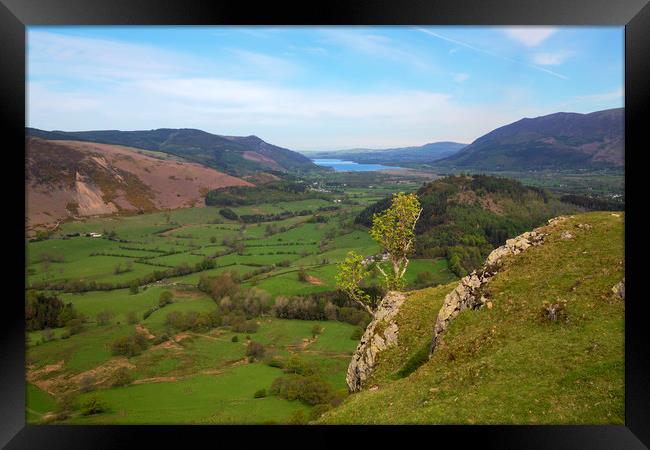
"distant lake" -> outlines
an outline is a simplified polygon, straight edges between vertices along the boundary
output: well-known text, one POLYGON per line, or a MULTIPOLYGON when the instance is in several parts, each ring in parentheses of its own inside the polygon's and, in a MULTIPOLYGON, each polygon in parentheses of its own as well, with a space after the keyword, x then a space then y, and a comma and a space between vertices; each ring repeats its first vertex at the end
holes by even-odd
POLYGON ((374 171, 390 169, 402 169, 399 167, 391 166, 387 166, 379 164, 372 164, 358 163, 351 161, 336 159, 314 159, 312 160, 316 165, 333 168, 337 171, 374 171))

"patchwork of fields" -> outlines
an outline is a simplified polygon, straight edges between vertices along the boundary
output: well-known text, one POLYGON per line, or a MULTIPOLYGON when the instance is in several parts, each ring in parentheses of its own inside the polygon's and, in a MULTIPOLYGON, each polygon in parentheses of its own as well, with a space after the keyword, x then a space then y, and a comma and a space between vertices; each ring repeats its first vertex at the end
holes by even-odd
MULTIPOLYGON (((284 372, 274 360, 286 361, 297 354, 339 395, 345 395, 345 374, 350 356, 357 344, 357 326, 342 321, 282 319, 266 313, 256 318, 256 332, 234 332, 232 326, 221 325, 202 332, 170 330, 168 314, 208 314, 216 308, 215 300, 196 287, 202 276, 214 277, 226 271, 238 272, 242 291, 253 288, 267 292, 272 303, 278 297, 304 296, 334 291, 338 265, 351 249, 368 256, 380 251, 365 229, 353 225, 354 215, 366 205, 390 193, 395 186, 373 188, 355 188, 346 193, 352 201, 340 203, 319 199, 236 207, 230 208, 237 214, 274 214, 288 212, 304 214, 273 222, 246 224, 224 218, 217 207, 191 208, 148 214, 88 219, 84 221, 64 223, 49 239, 27 243, 27 285, 43 293, 55 294, 88 319, 82 330, 70 335, 60 327, 49 332, 33 331, 27 334, 28 419, 29 423, 50 422, 64 392, 74 391, 80 405, 92 398, 108 406, 101 414, 72 414, 55 422, 76 423, 286 423, 299 414, 309 415, 312 405, 274 395, 257 396, 256 392, 267 389, 284 372), (111 343, 136 331, 146 334, 151 345, 137 356, 116 356, 111 350, 111 343), (121 370, 128 371, 131 381, 127 386, 115 386, 102 382, 121 370), (249 339, 265 346, 265 358, 249 358, 246 353, 249 339), (171 292, 172 302, 163 308, 157 308, 162 292, 171 292), (92 231, 102 237, 85 236, 92 231), (100 320, 102 313, 110 319, 100 320)), ((413 260, 405 279, 412 284, 419 273, 430 272, 433 282, 444 283, 454 279, 444 259, 413 260)))

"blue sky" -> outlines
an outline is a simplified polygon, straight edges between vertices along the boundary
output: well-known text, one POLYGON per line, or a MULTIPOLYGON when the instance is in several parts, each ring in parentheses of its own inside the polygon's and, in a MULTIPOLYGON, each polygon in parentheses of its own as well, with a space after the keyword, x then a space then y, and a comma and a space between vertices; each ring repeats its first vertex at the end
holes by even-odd
POLYGON ((194 128, 225 135, 257 135, 271 143, 298 150, 338 149, 359 147, 380 148, 414 145, 446 140, 468 143, 493 129, 525 117, 534 117, 561 111, 587 112, 623 106, 624 52, 624 29, 620 27, 384 27, 32 27, 28 28, 27 126, 51 130, 194 128))

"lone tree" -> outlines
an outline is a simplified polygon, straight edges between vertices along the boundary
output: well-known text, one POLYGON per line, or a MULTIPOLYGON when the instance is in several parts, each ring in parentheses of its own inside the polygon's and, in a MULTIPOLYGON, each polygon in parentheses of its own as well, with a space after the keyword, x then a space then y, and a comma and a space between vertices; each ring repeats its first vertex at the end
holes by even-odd
POLYGON ((415 226, 421 214, 422 209, 415 193, 407 194, 399 193, 394 195, 391 206, 381 214, 377 213, 373 215, 373 222, 370 232, 371 237, 380 244, 387 253, 392 266, 392 273, 388 273, 379 263, 375 265, 384 277, 387 289, 392 290, 397 289, 403 286, 403 278, 409 263, 408 256, 414 251, 415 226))
MULTIPOLYGON (((419 201, 415 193, 407 194, 399 193, 394 195, 391 206, 382 213, 376 213, 373 217, 373 222, 370 232, 371 237, 378 242, 387 254, 393 271, 381 267, 381 262, 376 263, 375 266, 384 278, 385 285, 388 290, 396 290, 403 286, 403 278, 409 263, 408 256, 414 251, 415 226, 422 212, 419 201)), ((373 315, 372 300, 359 286, 366 273, 366 269, 363 256, 351 251, 340 266, 340 270, 337 276, 337 287, 341 290, 350 298, 373 315)))

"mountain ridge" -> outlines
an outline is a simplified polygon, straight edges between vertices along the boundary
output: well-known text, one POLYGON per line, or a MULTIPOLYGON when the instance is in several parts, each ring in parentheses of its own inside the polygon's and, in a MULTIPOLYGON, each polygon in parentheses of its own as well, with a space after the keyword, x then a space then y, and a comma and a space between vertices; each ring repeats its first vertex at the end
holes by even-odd
POLYGON ((194 161, 235 176, 249 175, 259 171, 274 171, 279 173, 318 170, 317 166, 307 157, 291 150, 268 143, 255 135, 245 136, 223 136, 192 128, 163 128, 148 130, 123 131, 119 130, 97 130, 72 132, 57 130, 49 131, 27 127, 26 131, 27 135, 50 140, 66 140, 83 141, 124 146, 168 153, 194 161))
POLYGON ((28 137, 26 162, 27 226, 29 230, 67 219, 124 212, 142 212, 204 205, 203 196, 212 189, 230 186, 253 186, 250 182, 199 164, 173 157, 167 154, 117 145, 81 141, 47 140, 35 137, 28 137))
POLYGON ((532 118, 523 118, 515 122, 499 127, 478 138, 455 154, 436 161, 436 167, 450 167, 489 170, 523 170, 605 168, 620 168, 624 166, 624 108, 614 108, 588 113, 559 112, 532 118))

